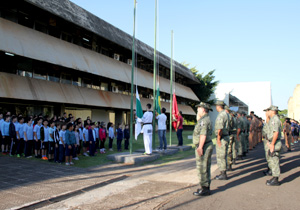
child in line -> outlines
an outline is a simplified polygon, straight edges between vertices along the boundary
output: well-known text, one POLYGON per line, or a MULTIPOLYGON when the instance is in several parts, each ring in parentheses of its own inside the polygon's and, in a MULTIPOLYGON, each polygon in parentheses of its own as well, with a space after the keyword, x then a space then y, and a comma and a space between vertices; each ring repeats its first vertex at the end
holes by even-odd
POLYGON ((24 131, 23 133, 24 127, 24 119, 23 117, 19 117, 18 119, 19 123, 18 123, 16 131, 17 135, 17 157, 20 158, 24 150, 24 131))
POLYGON ((24 134, 25 148, 25 156, 26 158, 30 158, 32 157, 31 155, 33 139, 33 131, 32 120, 31 118, 27 118, 25 121, 24 129, 23 130, 24 134))
POLYGON ((115 139, 114 130, 113 126, 114 127, 113 123, 112 122, 109 128, 109 151, 113 151, 112 147, 113 141, 114 137, 115 139))
POLYGON ((79 148, 80 140, 79 126, 77 124, 75 127, 74 133, 75 131, 75 137, 76 141, 75 148, 73 154, 73 160, 79 160, 79 158, 77 156, 79 148))
POLYGON ((105 148, 106 134, 106 130, 105 125, 102 121, 101 126, 101 127, 99 131, 100 143, 100 153, 104 154, 105 152, 105 148))
POLYGON ((87 149, 89 141, 89 124, 87 123, 86 122, 83 130, 83 155, 85 156, 89 156, 87 153, 87 149))
POLYGON ((130 135, 129 127, 130 126, 126 125, 124 130, 124 134, 125 146, 125 150, 128 150, 130 135))
POLYGON ((56 132, 55 126, 55 122, 53 121, 50 122, 49 133, 49 139, 48 154, 48 158, 49 162, 55 161, 54 160, 55 144, 54 136, 55 130, 56 132))
POLYGON ((91 129, 89 131, 89 141, 90 145, 89 148, 90 152, 90 156, 95 156, 96 144, 95 146, 96 140, 96 129, 95 131, 96 124, 92 124, 91 127, 91 129))
POLYGON ((60 163, 64 162, 65 148, 65 141, 66 125, 64 124, 63 123, 61 131, 59 133, 60 138, 59 147, 59 161, 60 163))
POLYGON ((9 129, 10 121, 11 117, 7 115, 5 118, 5 119, 1 126, 2 140, 2 152, 4 155, 8 154, 8 145, 10 141, 9 133, 9 129))
POLYGON ((72 158, 73 152, 75 148, 76 141, 75 136, 74 127, 72 123, 69 123, 67 126, 67 130, 65 134, 65 156, 66 164, 67 166, 72 165, 74 165, 73 161, 72 163, 72 158))
POLYGON ((95 124, 95 128, 94 128, 96 135, 95 149, 95 153, 97 153, 97 149, 99 149, 99 122, 96 122, 95 124))
POLYGON ((122 126, 121 124, 118 124, 118 128, 116 134, 117 132, 117 148, 118 152, 121 152, 122 150, 122 141, 124 137, 123 133, 122 126))
POLYGON ((17 116, 12 116, 10 125, 9 126, 9 133, 10 139, 9 143, 10 147, 10 153, 9 151, 10 156, 13 156, 15 154, 17 143, 16 145, 16 141, 17 133, 16 135, 17 126, 16 128, 17 124, 17 116))
POLYGON ((33 130, 34 138, 35 142, 34 140, 35 158, 42 158, 41 153, 42 145, 40 135, 40 128, 41 130, 43 120, 40 118, 37 119, 37 124, 35 125, 33 130))
POLYGON ((40 134, 42 145, 42 159, 44 160, 48 160, 47 155, 49 136, 48 120, 46 118, 43 122, 43 125, 40 130, 40 134))
POLYGON ((77 156, 79 156, 81 151, 83 138, 83 132, 82 123, 80 122, 79 121, 78 126, 79 130, 78 128, 79 136, 79 142, 77 152, 77 156))
POLYGON ((55 149, 54 155, 54 159, 56 163, 60 163, 59 160, 59 148, 60 138, 59 134, 60 130, 60 123, 58 123, 57 122, 55 131, 53 135, 54 135, 55 149))

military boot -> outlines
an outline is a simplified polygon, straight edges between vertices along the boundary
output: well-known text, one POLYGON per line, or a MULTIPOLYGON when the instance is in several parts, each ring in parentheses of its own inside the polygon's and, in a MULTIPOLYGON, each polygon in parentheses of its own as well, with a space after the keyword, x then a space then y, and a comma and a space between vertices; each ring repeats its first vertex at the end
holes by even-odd
POLYGON ((210 189, 209 187, 204 187, 203 185, 202 189, 198 189, 197 191, 193 193, 193 195, 198 196, 207 196, 211 194, 210 189))
POLYGON ((278 180, 278 177, 273 177, 272 179, 267 181, 266 184, 266 185, 271 186, 279 186, 280 184, 278 180))
POLYGON ((215 177, 216 180, 227 180, 227 176, 226 171, 221 171, 221 174, 215 177))
POLYGON ((232 166, 233 165, 228 165, 228 167, 227 171, 233 171, 232 166))
POLYGON ((233 160, 232 164, 235 165, 236 165, 236 159, 233 159, 233 160))

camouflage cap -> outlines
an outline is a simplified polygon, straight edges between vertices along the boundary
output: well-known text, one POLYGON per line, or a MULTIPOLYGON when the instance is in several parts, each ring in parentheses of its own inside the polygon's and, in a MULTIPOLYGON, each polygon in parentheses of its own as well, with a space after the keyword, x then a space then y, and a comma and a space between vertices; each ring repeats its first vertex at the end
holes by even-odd
POLYGON ((224 101, 218 100, 215 102, 215 105, 225 106, 226 104, 225 105, 224 101))
POLYGON ((229 106, 225 105, 224 109, 225 107, 225 110, 231 111, 229 106))
POLYGON ((262 111, 266 111, 265 112, 270 110, 271 107, 269 107, 267 108, 262 111))
POLYGON ((208 109, 209 111, 213 111, 210 105, 210 104, 203 102, 199 103, 201 104, 196 105, 196 107, 202 107, 208 109))
POLYGON ((278 106, 274 106, 272 105, 269 110, 274 111, 280 111, 278 108, 278 106))

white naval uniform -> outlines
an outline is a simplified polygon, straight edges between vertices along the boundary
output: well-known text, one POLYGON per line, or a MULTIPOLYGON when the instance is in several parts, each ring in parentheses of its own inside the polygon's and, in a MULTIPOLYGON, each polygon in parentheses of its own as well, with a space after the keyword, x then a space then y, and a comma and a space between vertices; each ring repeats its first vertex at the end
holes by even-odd
POLYGON ((153 113, 149 111, 145 112, 142 118, 137 118, 138 122, 142 122, 144 124, 142 129, 143 133, 143 137, 145 150, 145 153, 150 154, 152 153, 152 134, 153 126, 152 128, 153 117, 153 113))

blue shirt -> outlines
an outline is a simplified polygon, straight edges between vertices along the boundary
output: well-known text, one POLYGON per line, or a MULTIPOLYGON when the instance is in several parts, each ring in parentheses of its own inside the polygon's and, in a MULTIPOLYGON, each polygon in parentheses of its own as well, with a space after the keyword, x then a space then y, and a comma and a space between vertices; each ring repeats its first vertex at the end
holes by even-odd
POLYGON ((73 145, 76 144, 75 132, 73 131, 71 131, 67 130, 65 134, 65 144, 69 145, 73 145))
POLYGON ((49 141, 49 136, 50 138, 49 131, 49 127, 48 126, 46 127, 43 126, 44 130, 43 128, 44 132, 44 139, 41 139, 42 141, 47 142, 49 141))
POLYGON ((17 126, 16 130, 19 134, 20 139, 24 139, 24 126, 25 124, 24 123, 22 124, 19 123, 17 126))
POLYGON ((97 139, 99 139, 99 128, 95 127, 94 129, 95 133, 97 139))
POLYGON ((3 121, 5 122, 2 123, 1 130, 2 136, 9 136, 9 128, 10 122, 3 121))
POLYGON ((29 140, 27 141, 33 140, 33 127, 32 126, 28 126, 27 122, 24 126, 24 130, 23 128, 24 134, 25 132, 27 136, 27 139, 25 139, 25 134, 24 135, 24 140, 29 140))
MULTIPOLYGON (((65 136, 66 130, 63 131, 62 129, 59 133, 60 138, 62 138, 62 139, 64 142, 65 144, 65 136)), ((63 144, 61 140, 59 142, 59 144, 63 144)))
POLYGON ((118 128, 117 131, 117 140, 122 140, 123 138, 123 132, 122 128, 118 128))
POLYGON ((4 121, 4 119, 1 119, 0 122, 0 131, 1 133, 2 124, 4 121))
POLYGON ((83 133, 85 137, 85 140, 83 137, 83 141, 89 141, 89 130, 85 128, 83 129, 83 133))
POLYGON ((52 134, 53 137, 54 135, 54 133, 56 129, 54 128, 49 127, 49 142, 54 142, 54 140, 51 136, 52 134), (51 134, 51 135, 50 135, 50 134, 51 134))
POLYGON ((109 130, 109 138, 113 138, 112 139, 116 136, 114 136, 114 131, 113 127, 110 127, 109 130))
POLYGON ((34 139, 36 140, 40 140, 40 129, 42 126, 41 124, 40 127, 37 123, 34 128, 33 132, 36 133, 38 139, 34 139))

